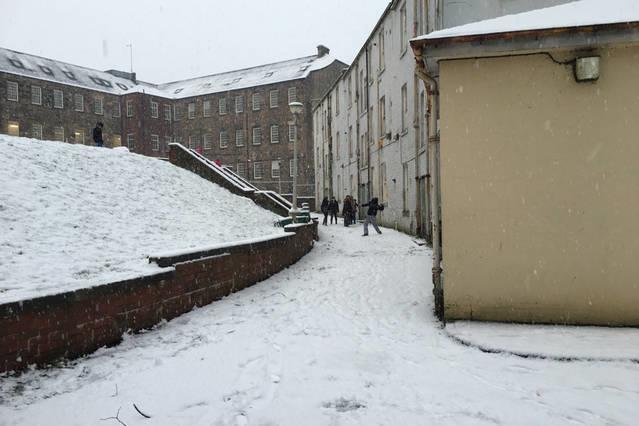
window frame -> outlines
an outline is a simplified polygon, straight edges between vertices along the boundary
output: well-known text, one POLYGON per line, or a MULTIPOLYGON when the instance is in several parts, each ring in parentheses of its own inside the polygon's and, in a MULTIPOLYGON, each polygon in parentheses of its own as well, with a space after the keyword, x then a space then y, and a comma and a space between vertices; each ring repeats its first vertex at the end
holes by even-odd
POLYGON ((97 115, 104 115, 104 101, 102 97, 95 97, 94 100, 94 113, 97 115), (99 109, 98 107, 99 104, 99 109))
POLYGON ((150 101, 151 117, 152 118, 159 118, 159 103, 152 100, 150 101))
POLYGON ((219 143, 220 149, 224 149, 228 148, 229 139, 227 130, 221 129, 219 133, 219 143))
POLYGON ((7 81, 7 100, 13 102, 19 102, 19 86, 18 82, 11 81, 7 81), (10 96, 10 95, 15 92, 15 99, 10 96), (10 89, 15 87, 15 90, 10 89))
POLYGON ((151 142, 151 150, 154 152, 159 152, 160 150, 160 140, 159 135, 155 134, 151 134, 151 138, 150 136, 151 142))
POLYGON ((42 87, 40 86, 32 85, 31 88, 31 104, 34 105, 42 105, 42 87), (38 93, 36 97, 38 101, 34 103, 34 96, 38 93))
POLYGON ((280 142, 280 138, 279 125, 275 124, 270 125, 270 138, 271 144, 279 144, 280 142), (276 137, 275 139, 274 137, 274 132, 276 137))
POLYGON ((58 89, 53 89, 53 101, 54 99, 53 105, 55 109, 64 109, 64 93, 62 90, 58 89))

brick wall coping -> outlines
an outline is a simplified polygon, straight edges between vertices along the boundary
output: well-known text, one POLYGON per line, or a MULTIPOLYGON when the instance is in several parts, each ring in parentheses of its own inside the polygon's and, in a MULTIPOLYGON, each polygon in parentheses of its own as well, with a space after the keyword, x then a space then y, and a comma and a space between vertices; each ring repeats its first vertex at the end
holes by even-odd
POLYGON ((107 283, 75 290, 70 290, 65 292, 8 303, 0 304, 0 318, 18 314, 30 311, 45 311, 51 306, 70 306, 87 300, 91 300, 99 296, 106 298, 109 296, 116 294, 124 288, 143 288, 156 282, 171 278, 175 271, 175 267, 166 267, 158 272, 152 272, 147 275, 140 275, 122 281, 107 283))
POLYGON ((286 231, 281 234, 273 234, 256 238, 233 242, 216 244, 211 246, 158 254, 149 257, 149 263, 155 263, 162 267, 169 267, 177 263, 195 260, 199 260, 224 253, 225 252, 230 252, 237 248, 285 238, 292 238, 294 234, 286 231))

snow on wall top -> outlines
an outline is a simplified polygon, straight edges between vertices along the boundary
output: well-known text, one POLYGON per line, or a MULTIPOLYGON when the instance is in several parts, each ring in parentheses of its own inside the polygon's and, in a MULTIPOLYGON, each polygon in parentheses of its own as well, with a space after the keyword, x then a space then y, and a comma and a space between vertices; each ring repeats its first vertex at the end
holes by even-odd
POLYGON ((135 85, 132 81, 104 72, 42 57, 6 49, 0 47, 0 72, 4 72, 54 82, 115 94, 122 94, 132 89, 135 85))
POLYGON ((118 77, 109 73, 7 49, 0 47, 0 72, 19 75, 118 95, 142 92, 171 99, 178 99, 283 82, 305 78, 313 71, 325 68, 336 60, 328 54, 321 56, 314 55, 260 66, 158 85, 139 81, 135 83, 125 78, 118 77))
POLYGON ((639 0, 581 0, 570 3, 517 14, 509 15, 441 30, 416 38, 412 41, 442 39, 446 38, 514 32, 599 25, 635 22, 639 22, 639 0))

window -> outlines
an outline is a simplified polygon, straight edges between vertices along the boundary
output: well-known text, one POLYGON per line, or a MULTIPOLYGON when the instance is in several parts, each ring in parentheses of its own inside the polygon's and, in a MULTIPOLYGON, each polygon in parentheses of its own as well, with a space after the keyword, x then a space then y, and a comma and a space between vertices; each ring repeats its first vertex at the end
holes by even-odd
POLYGON ((244 97, 242 96, 236 96, 235 99, 235 112, 238 113, 242 113, 244 110, 244 97))
POLYGON ((350 108, 353 102, 352 80, 352 74, 349 74, 348 81, 348 90, 347 88, 348 94, 348 108, 350 108))
POLYGON ((381 165, 380 172, 380 179, 382 188, 381 189, 381 193, 380 202, 384 202, 388 200, 388 191, 387 172, 386 163, 382 163, 381 165))
POLYGON ((263 163, 261 162, 255 162, 254 165, 254 179, 262 179, 263 177, 263 163))
POLYGON ((195 149, 198 147, 199 143, 199 138, 196 136, 189 136, 188 141, 188 148, 191 149, 195 149))
POLYGON ((85 135, 84 131, 80 130, 76 130, 74 133, 74 140, 76 144, 85 144, 85 135))
POLYGON ((57 141, 64 141, 65 137, 64 136, 64 128, 59 126, 55 126, 57 127, 54 127, 54 140, 57 141))
POLYGON ((159 116, 159 105, 157 102, 151 101, 150 103, 151 113, 151 117, 154 118, 158 118, 159 116))
POLYGON ((32 126, 32 138, 37 139, 42 139, 42 125, 40 124, 35 124, 35 122, 32 126))
POLYGON ((406 164, 403 164, 403 183, 402 181, 403 187, 402 195, 403 201, 403 211, 407 211, 408 209, 408 198, 409 183, 408 164, 404 163, 406 164))
POLYGON ((385 39, 384 34, 384 28, 381 28, 378 37, 378 50, 379 68, 379 72, 383 71, 385 67, 385 48, 384 43, 385 39))
POLYGON ((296 126, 294 125, 289 125, 289 142, 294 142, 296 137, 296 126))
POLYGON ((406 132, 408 129, 407 119, 408 117, 408 105, 407 86, 408 85, 404 84, 401 89, 401 124, 402 132, 406 132))
POLYGON ((296 102, 297 100, 297 94, 296 87, 290 87, 288 90, 288 103, 296 102))
POLYGON ((384 137, 385 137, 386 130, 385 123, 385 97, 381 97, 379 101, 379 117, 378 115, 379 123, 379 137, 380 139, 384 137))
POLYGON ((84 110, 84 99, 82 94, 74 94, 74 107, 75 111, 79 112, 83 112, 84 110))
MULTIPOLYGON (((289 162, 290 177, 294 177, 295 175, 295 159, 290 159, 289 162)), ((298 174, 299 176, 299 173, 298 174)))
POLYGON ((244 130, 242 129, 237 129, 236 132, 236 146, 240 147, 243 146, 244 146, 244 139, 245 141, 244 130))
POLYGON ((210 117, 211 115, 211 101, 209 100, 203 102, 203 116, 206 117, 210 117))
POLYGON ((7 84, 7 100, 11 101, 18 102, 19 93, 18 84, 19 83, 15 82, 8 81, 7 84))
POLYGON ((195 119, 195 103, 189 103, 188 106, 188 119, 195 119))
POLYGON ((335 97, 335 110, 336 116, 339 115, 340 111, 340 104, 339 100, 340 96, 339 85, 339 81, 336 86, 335 97))
POLYGON ((134 150, 135 146, 135 137, 133 133, 129 133, 128 135, 127 133, 127 147, 130 151, 134 150))
POLYGON ((152 151, 158 151, 160 150, 160 146, 159 137, 160 136, 152 134, 151 137, 151 147, 152 151))
POLYGON ((277 161, 272 161, 271 168, 271 174, 272 178, 279 178, 280 176, 280 161, 275 160, 277 161))
POLYGON ((164 120, 170 122, 172 114, 171 107, 170 105, 164 105, 164 120))
POLYGON ((353 131, 352 126, 349 126, 348 135, 348 144, 349 158, 352 158, 353 156, 353 142, 352 133, 353 131))
POLYGON ((254 93, 252 96, 252 109, 253 111, 257 111, 261 109, 261 102, 262 104, 261 94, 259 93, 254 93))
POLYGON ((364 76, 364 72, 362 69, 360 72, 360 84, 359 101, 359 113, 361 114, 365 112, 366 112, 365 104, 366 90, 366 84, 364 76))
POLYGON ((32 94, 31 103, 34 105, 42 105, 42 91, 41 87, 37 86, 31 86, 31 96, 32 94))
POLYGON ((407 26, 407 19, 406 4, 404 3, 400 10, 400 54, 403 55, 406 51, 408 47, 407 26))
POLYGON ((220 148, 227 148, 229 140, 227 131, 221 129, 219 137, 220 148))
POLYGON ((279 126, 277 125, 271 125, 270 131, 271 133, 271 143, 279 143, 279 126))
POLYGON ((180 121, 181 119, 182 114, 181 105, 175 104, 174 106, 173 117, 175 122, 180 121))
POLYGON ((279 104, 279 90, 275 89, 277 90, 271 90, 269 94, 270 106, 270 108, 277 108, 279 104))
POLYGON ((54 100, 54 108, 62 109, 64 106, 64 100, 63 93, 61 90, 55 89, 53 90, 54 100))
POLYGON ((262 132, 261 127, 255 127, 253 128, 252 137, 252 141, 253 145, 260 145, 262 140, 262 132))
POLYGON ((203 137, 203 149, 208 151, 212 149, 212 135, 210 134, 204 134, 203 137))
POLYGON ((172 140, 171 136, 166 136, 165 134, 164 141, 163 151, 168 151, 169 147, 169 146, 172 142, 172 140))
POLYGON ((133 117, 134 113, 134 108, 133 101, 130 101, 130 100, 126 102, 126 105, 127 117, 133 117))
POLYGON ((120 102, 115 102, 114 104, 114 108, 113 117, 120 117, 121 115, 121 106, 120 102))
POLYGON ((220 98, 219 101, 219 113, 220 115, 224 115, 227 114, 227 105, 226 98, 220 98))
POLYGON ((242 177, 246 178, 246 163, 237 163, 237 174, 241 176, 242 177))
POLYGON ((336 133, 335 140, 335 156, 338 161, 340 158, 340 137, 341 135, 339 131, 336 133))
POLYGON ((14 121, 9 121, 8 124, 8 131, 7 133, 12 136, 19 136, 19 123, 14 121))
POLYGON ((94 100, 94 110, 95 114, 99 115, 103 115, 103 99, 99 97, 96 97, 94 100))

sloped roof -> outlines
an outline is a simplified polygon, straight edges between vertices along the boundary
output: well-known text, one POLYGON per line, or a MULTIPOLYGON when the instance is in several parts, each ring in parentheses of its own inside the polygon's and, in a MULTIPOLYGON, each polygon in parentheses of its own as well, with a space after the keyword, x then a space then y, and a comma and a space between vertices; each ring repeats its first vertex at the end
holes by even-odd
POLYGON ((305 78, 313 71, 325 68, 336 60, 329 55, 319 56, 311 56, 249 68, 164 84, 158 86, 159 90, 174 98, 185 98, 199 95, 223 92, 257 86, 266 85, 305 78))
POLYGON ((130 80, 115 76, 109 73, 7 49, 0 48, 0 71, 24 76, 118 95, 141 92, 172 99, 178 99, 282 82, 305 78, 312 72, 326 67, 337 60, 328 54, 321 56, 310 56, 239 70, 158 85, 139 81, 137 84, 130 80))
POLYGON ((83 67, 51 59, 6 49, 0 47, 0 72, 4 72, 74 86, 86 88, 93 90, 115 94, 122 94, 132 89, 135 85, 132 81, 112 75, 106 72, 83 67))
POLYGON ((512 33, 565 28, 570 28, 639 22, 639 0, 581 0, 566 4, 490 19, 437 31, 415 38, 411 42, 432 42, 455 38, 512 33))

